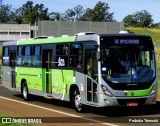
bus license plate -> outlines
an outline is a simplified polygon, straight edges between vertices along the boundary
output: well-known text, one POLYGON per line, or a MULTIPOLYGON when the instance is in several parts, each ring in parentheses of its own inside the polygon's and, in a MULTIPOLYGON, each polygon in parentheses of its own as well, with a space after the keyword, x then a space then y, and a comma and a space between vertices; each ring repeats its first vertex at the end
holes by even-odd
POLYGON ((129 102, 128 101, 127 106, 138 106, 138 103, 136 102, 129 102))

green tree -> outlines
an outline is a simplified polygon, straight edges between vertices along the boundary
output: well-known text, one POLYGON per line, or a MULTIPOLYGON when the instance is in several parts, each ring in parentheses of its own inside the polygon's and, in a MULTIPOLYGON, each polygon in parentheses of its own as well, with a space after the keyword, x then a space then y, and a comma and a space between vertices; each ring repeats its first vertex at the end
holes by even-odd
POLYGON ((123 20, 125 24, 125 26, 136 26, 137 24, 136 20, 134 16, 135 15, 130 15, 126 16, 123 20))
POLYGON ((150 27, 153 23, 152 15, 147 11, 145 10, 141 10, 143 11, 138 12, 135 14, 135 18, 137 22, 137 25, 140 27, 150 27))
POLYGON ((105 21, 109 22, 113 21, 113 14, 115 13, 109 13, 109 11, 108 11, 110 8, 108 4, 108 3, 103 2, 99 1, 95 6, 93 9, 88 8, 84 14, 80 17, 80 20, 87 21, 98 21, 100 22, 105 21))
POLYGON ((52 12, 48 14, 49 16, 49 20, 52 21, 60 21, 61 17, 60 13, 58 12, 52 12))
POLYGON ((21 7, 15 10, 15 22, 19 24, 21 24, 23 20, 23 11, 24 11, 22 7, 21 7))
POLYGON ((64 14, 64 20, 67 21, 74 21, 76 13, 75 12, 73 9, 68 9, 64 14))
POLYGON ((84 13, 84 9, 83 6, 79 5, 78 5, 73 9, 75 13, 75 20, 79 20, 79 19, 82 15, 84 13))
POLYGON ((79 20, 82 21, 93 21, 92 16, 93 10, 89 8, 87 8, 84 13, 80 18, 79 20))
POLYGON ((0 0, 0 22, 4 22, 2 23, 8 22, 12 22, 12 14, 13 16, 12 6, 8 4, 3 4, 3 0, 0 0))
POLYGON ((45 9, 44 4, 36 4, 34 8, 34 10, 36 14, 36 19, 37 17, 40 21, 45 20, 49 20, 48 12, 48 8, 46 8, 45 9))
POLYGON ((141 27, 149 27, 153 25, 153 21, 152 16, 148 11, 144 10, 143 10, 139 12, 138 11, 135 13, 134 13, 131 15, 126 16, 123 20, 125 24, 125 26, 141 27))
POLYGON ((33 24, 38 21, 47 20, 49 20, 48 12, 48 8, 45 8, 43 4, 39 4, 33 5, 35 4, 31 1, 27 1, 26 3, 21 6, 23 7, 18 8, 16 11, 17 15, 16 13, 16 18, 17 22, 27 23, 28 25, 28 23, 33 24))

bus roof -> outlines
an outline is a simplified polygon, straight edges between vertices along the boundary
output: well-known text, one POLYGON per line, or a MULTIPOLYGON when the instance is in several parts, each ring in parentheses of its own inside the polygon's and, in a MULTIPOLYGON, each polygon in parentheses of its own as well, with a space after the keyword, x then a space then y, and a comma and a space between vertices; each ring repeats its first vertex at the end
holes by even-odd
POLYGON ((112 34, 114 33, 110 34, 98 34, 101 36, 116 37, 117 36, 128 36, 128 37, 130 36, 135 37, 133 36, 138 37, 151 37, 148 35, 139 34, 129 33, 118 33, 112 34))
POLYGON ((51 38, 42 38, 34 39, 26 40, 22 40, 18 41, 18 45, 22 45, 35 44, 39 44, 50 43, 54 43, 69 42, 74 42, 76 40, 76 36, 71 36, 67 37, 63 37, 51 38))
POLYGON ((59 37, 54 38, 53 36, 52 38, 50 37, 35 38, 31 39, 19 40, 18 42, 16 41, 12 41, 3 43, 3 46, 14 45, 26 45, 33 44, 31 45, 36 44, 40 44, 55 43, 63 43, 68 42, 83 41, 98 41, 99 37, 123 37, 121 36, 128 37, 134 37, 147 38, 151 38, 151 37, 147 35, 143 35, 130 33, 117 33, 113 34, 88 34, 71 36, 59 37))
POLYGON ((13 40, 15 41, 3 41, 3 44, 1 45, 5 46, 16 45, 17 45, 17 41, 13 40))

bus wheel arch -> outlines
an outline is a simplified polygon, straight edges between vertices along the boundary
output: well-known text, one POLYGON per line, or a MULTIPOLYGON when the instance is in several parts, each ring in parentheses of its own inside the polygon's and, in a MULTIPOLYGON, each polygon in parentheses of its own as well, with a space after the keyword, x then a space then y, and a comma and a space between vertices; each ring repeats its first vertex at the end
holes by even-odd
POLYGON ((25 79, 22 79, 21 84, 21 88, 22 98, 27 101, 28 99, 29 101, 29 94, 28 87, 27 83, 25 79))
POLYGON ((76 84, 72 84, 70 87, 70 93, 69 94, 70 102, 73 102, 73 97, 75 90, 78 90, 78 86, 76 84))
POLYGON ((84 104, 83 106, 81 102, 81 97, 79 89, 77 85, 76 84, 72 84, 74 85, 71 85, 70 90, 70 101, 74 108, 77 112, 83 112, 84 108, 84 104))

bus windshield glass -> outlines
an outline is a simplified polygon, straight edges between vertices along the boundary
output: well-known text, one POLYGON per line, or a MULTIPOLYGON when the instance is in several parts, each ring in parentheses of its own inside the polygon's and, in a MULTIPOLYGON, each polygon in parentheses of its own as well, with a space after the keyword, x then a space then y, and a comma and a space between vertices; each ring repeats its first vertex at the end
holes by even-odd
POLYGON ((107 48, 101 48, 101 73, 104 80, 107 80, 112 82, 113 83, 142 83, 150 81, 155 77, 155 58, 153 49, 145 48, 145 46, 127 46, 129 47, 121 46, 111 46, 107 48))

